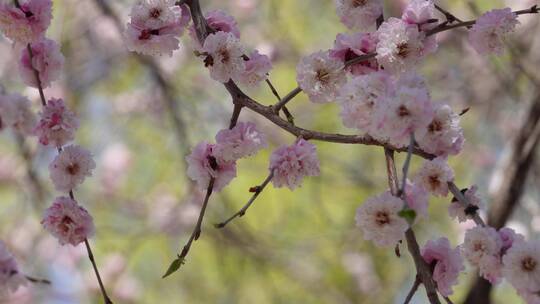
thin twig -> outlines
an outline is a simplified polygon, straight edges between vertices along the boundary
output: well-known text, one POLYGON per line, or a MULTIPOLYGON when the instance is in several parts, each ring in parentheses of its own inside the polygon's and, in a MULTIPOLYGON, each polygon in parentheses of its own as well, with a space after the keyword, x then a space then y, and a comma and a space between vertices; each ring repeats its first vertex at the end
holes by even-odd
MULTIPOLYGON (((426 36, 429 36, 445 31, 461 27, 469 27, 475 24, 477 20, 471 20, 469 21, 464 21, 453 24, 445 25, 443 26, 439 26, 431 30, 426 32, 426 36)), ((527 9, 515 11, 513 12, 517 15, 530 14, 534 14, 539 13, 539 9, 537 5, 535 5, 527 9)))
POLYGON ((243 107, 241 104, 234 104, 233 112, 230 120, 229 129, 233 129, 236 125, 238 121, 241 111, 243 107))
POLYGON ((410 290, 405 299, 404 304, 408 304, 412 299, 417 290, 421 283, 421 281, 418 275, 415 278, 415 280, 410 290))
POLYGON ((445 17, 449 23, 451 23, 455 21, 460 22, 464 22, 458 18, 454 15, 448 11, 439 6, 440 5, 435 4, 435 8, 441 12, 441 13, 445 15, 445 17))
POLYGON ((207 189, 206 195, 200 212, 196 225, 188 241, 184 247, 181 253, 178 257, 183 260, 188 254, 191 247, 192 242, 198 240, 201 234, 202 228, 202 223, 208 203, 213 190, 215 180, 216 179, 212 177, 209 182, 207 189))
POLYGON ((302 92, 302 89, 300 87, 296 87, 277 103, 272 107, 277 114, 281 109, 283 107, 296 96, 301 92, 302 92))
MULTIPOLYGON (((266 82, 275 97, 277 98, 278 102, 281 101, 281 98, 275 87, 269 79, 267 77, 266 82)), ((286 106, 283 106, 282 109, 283 113, 284 113, 288 122, 294 125, 294 118, 293 116, 286 106)))
MULTIPOLYGON (((89 258, 92 264, 97 277, 100 288, 106 304, 114 304, 110 299, 107 294, 100 275, 89 243, 87 239, 85 239, 85 243, 89 258)), ((47 105, 39 72, 33 65, 33 52, 30 44, 27 44, 27 50, 29 55, 30 63, 32 70, 33 70, 41 101, 43 107, 47 105)), ((74 196, 73 191, 69 191, 69 195, 71 199, 75 200, 74 196)), ((57 149, 59 154, 63 149, 59 146, 57 149)), ((18 5, 17 0, 15 0, 16 6, 18 5)))
POLYGON ((408 148, 407 154, 402 171, 403 176, 402 177, 402 185, 400 190, 400 194, 405 194, 405 190, 408 172, 409 171, 410 163, 412 157, 415 140, 414 133, 411 133, 410 138, 410 142, 408 148))
POLYGON ((43 284, 50 285, 51 283, 52 282, 46 279, 41 279, 33 277, 28 275, 24 275, 25 278, 29 281, 36 284, 43 284))
POLYGON ((30 64, 36 79, 36 82, 38 89, 42 105, 42 106, 46 106, 47 103, 46 100, 43 89, 42 84, 39 73, 39 71, 34 67, 33 62, 33 52, 30 44, 28 44, 27 47, 27 52, 28 50, 30 64))
POLYGON ((263 182, 261 185, 257 186, 254 188, 255 190, 253 195, 245 205, 237 212, 229 218, 226 220, 220 223, 213 225, 217 228, 223 228, 230 222, 235 219, 235 218, 244 216, 247 210, 253 203, 259 195, 262 192, 272 179, 274 175, 273 170, 272 170, 268 176, 263 182))
POLYGON ((265 82, 266 82, 271 91, 276 98, 277 98, 278 102, 282 99, 281 98, 275 87, 269 79, 270 78, 266 78, 265 82))
MULTIPOLYGON (((410 228, 405 232, 405 236, 407 243, 407 247, 413 259, 417 273, 426 290, 428 298, 431 304, 441 304, 437 294, 436 285, 432 277, 432 272, 429 266, 421 256, 420 249, 413 230, 410 228)), ((393 151, 385 148, 385 156, 387 168, 388 182, 390 186, 391 192, 396 197, 399 191, 394 157, 393 155, 393 151)))
MULTIPOLYGON (((466 207, 470 206, 470 204, 458 187, 452 182, 448 182, 448 187, 450 191, 461 205, 466 208, 466 207)), ((480 226, 485 226, 485 224, 481 217, 479 216, 477 212, 474 213, 473 219, 476 224, 480 226)))
POLYGON ((107 294, 106 290, 103 283, 96 263, 94 257, 93 253, 88 240, 86 239, 85 238, 84 243, 85 243, 89 259, 90 260, 97 278, 101 292, 105 302, 105 304, 113 304, 113 303, 107 294))
POLYGON ((394 157, 394 150, 385 147, 384 151, 385 155, 385 159, 387 170, 388 182, 390 190, 393 195, 397 196, 399 191, 399 187, 398 183, 397 174, 394 157))

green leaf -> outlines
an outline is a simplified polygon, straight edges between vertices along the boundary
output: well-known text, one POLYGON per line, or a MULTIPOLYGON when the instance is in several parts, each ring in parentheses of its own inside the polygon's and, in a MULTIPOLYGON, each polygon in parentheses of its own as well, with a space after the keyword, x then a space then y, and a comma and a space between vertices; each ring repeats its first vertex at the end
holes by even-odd
POLYGON ((413 209, 405 208, 398 213, 399 216, 403 218, 410 224, 412 224, 414 221, 416 217, 416 213, 413 209))
POLYGON ((166 272, 162 277, 163 278, 165 278, 177 271, 185 262, 184 258, 179 257, 173 261, 166 272))

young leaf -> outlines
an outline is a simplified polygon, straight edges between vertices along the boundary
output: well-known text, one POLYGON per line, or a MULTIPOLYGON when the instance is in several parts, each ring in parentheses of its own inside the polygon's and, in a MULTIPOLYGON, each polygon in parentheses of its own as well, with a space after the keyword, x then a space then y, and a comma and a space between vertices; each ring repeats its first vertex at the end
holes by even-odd
POLYGON ((165 278, 177 271, 184 263, 184 258, 179 257, 173 261, 166 272, 162 277, 163 278, 165 278))
POLYGON ((409 209, 408 208, 401 210, 398 214, 399 216, 403 218, 410 224, 412 224, 414 221, 416 217, 416 213, 413 209, 409 209))

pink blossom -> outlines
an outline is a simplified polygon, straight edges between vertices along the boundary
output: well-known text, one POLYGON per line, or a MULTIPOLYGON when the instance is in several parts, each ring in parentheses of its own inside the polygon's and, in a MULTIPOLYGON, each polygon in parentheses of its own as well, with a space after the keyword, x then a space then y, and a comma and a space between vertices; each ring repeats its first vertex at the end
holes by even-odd
POLYGON ((32 55, 32 60, 26 48, 22 48, 18 67, 19 73, 24 83, 29 86, 38 88, 38 84, 34 70, 35 68, 39 74, 39 79, 42 87, 48 87, 54 81, 60 77, 64 62, 64 57, 61 52, 59 46, 55 41, 45 38, 44 38, 35 42, 31 43, 32 55))
POLYGON ((422 187, 431 193, 436 196, 446 196, 448 193, 448 182, 453 181, 454 175, 453 171, 448 165, 446 159, 439 157, 432 160, 426 160, 421 168, 418 172, 416 176, 415 182, 422 187))
POLYGON ((429 124, 433 118, 433 110, 429 93, 421 77, 415 74, 411 74, 402 77, 397 80, 395 87, 395 91, 387 97, 384 107, 379 107, 374 117, 377 121, 378 127, 388 138, 391 143, 400 147, 409 145, 410 141, 410 136, 413 132, 416 137, 422 137, 429 124))
POLYGON ((464 222, 468 219, 471 219, 474 214, 477 214, 477 210, 483 210, 484 206, 483 202, 477 194, 478 187, 476 185, 472 185, 471 187, 464 192, 464 196, 469 204, 470 206, 466 207, 456 199, 451 202, 448 208, 449 216, 454 219, 457 218, 459 222, 464 222))
MULTIPOLYGON (((364 33, 344 34, 340 33, 336 37, 334 44, 334 48, 330 50, 330 56, 341 60, 344 64, 348 61, 362 55, 370 54, 376 51, 376 46, 378 41, 377 36, 373 33, 364 33)), ((350 72, 354 75, 368 74, 379 69, 378 63, 376 59, 372 58, 346 67, 346 70, 350 72)))
POLYGON ((179 49, 179 38, 188 24, 190 19, 189 9, 185 5, 177 6, 174 0, 143 0, 132 7, 131 15, 131 22, 127 24, 125 35, 125 40, 128 50, 147 55, 162 55, 166 54, 172 56, 173 51, 179 49))
POLYGON ((347 82, 339 92, 336 100, 341 105, 341 111, 340 113, 343 123, 347 127, 357 129, 376 137, 378 127, 374 115, 378 108, 384 107, 388 93, 391 89, 392 83, 391 78, 387 72, 382 71, 354 77, 347 82))
POLYGON ((411 0, 406 6, 402 15, 402 20, 409 24, 417 25, 421 31, 426 31, 431 29, 437 26, 437 20, 435 14, 436 9, 433 0, 411 0))
POLYGON ((502 279, 502 261, 500 255, 486 255, 479 261, 478 268, 480 276, 487 280, 494 285, 499 283, 502 279))
POLYGON ((399 240, 403 239, 405 231, 410 227, 404 218, 400 217, 398 213, 403 209, 404 205, 403 201, 399 198, 387 191, 379 195, 368 199, 357 209, 356 216, 356 224, 363 232, 364 239, 373 241, 378 247, 388 247, 395 246, 399 240))
POLYGON ((516 242, 503 257, 503 276, 519 291, 532 293, 536 293, 540 291, 540 242, 535 241, 524 242, 516 242))
MULTIPOLYGON (((219 31, 233 34, 236 38, 240 39, 240 31, 237 23, 235 19, 224 11, 222 10, 213 10, 205 13, 205 17, 208 26, 218 33, 219 31)), ((196 47, 200 49, 201 45, 196 34, 194 25, 189 27, 189 33, 196 47)))
POLYGON ((296 69, 297 73, 297 81, 300 87, 309 97, 312 102, 319 103, 325 103, 334 101, 337 96, 339 91, 346 81, 346 76, 343 72, 344 64, 339 60, 330 56, 329 51, 320 51, 307 56, 303 57, 298 64, 296 69))
POLYGON ((479 266, 483 258, 490 256, 498 256, 502 247, 502 242, 497 232, 494 228, 477 226, 466 231, 464 243, 462 249, 465 257, 473 266, 479 266))
POLYGON ((525 241, 524 236, 520 234, 515 232, 512 228, 502 227, 498 232, 502 242, 501 255, 504 255, 512 246, 515 242, 521 242, 525 241))
POLYGON ((17 263, 15 259, 8 249, 4 242, 0 240, 0 295, 4 295, 8 292, 14 292, 22 285, 26 285, 27 281, 24 276, 24 275, 20 273, 17 263))
POLYGON ((240 76, 246 69, 246 63, 243 58, 244 52, 243 47, 238 39, 233 34, 224 32, 218 32, 209 35, 206 39, 203 46, 203 54, 205 57, 204 61, 205 65, 210 71, 210 75, 214 80, 225 83, 231 79, 235 80, 240 78, 240 76))
POLYGON ((336 12, 342 23, 351 29, 368 30, 375 27, 376 21, 382 14, 383 10, 383 1, 379 0, 336 0, 336 12))
POLYGON ((429 153, 439 156, 456 155, 462 150, 464 141, 465 141, 462 128, 458 125, 460 120, 459 115, 455 114, 448 105, 442 104, 435 107, 433 119, 429 124, 421 137, 417 138, 420 148, 429 153))
POLYGON ((92 170, 95 169, 96 165, 90 152, 76 145, 72 145, 64 148, 49 165, 50 177, 53 182, 55 189, 61 192, 68 192, 72 190, 77 186, 83 183, 86 177, 90 177, 92 174, 92 170))
POLYGON ((209 185, 210 179, 214 177, 214 190, 219 191, 225 187, 236 175, 236 163, 233 161, 226 161, 216 152, 216 145, 207 143, 203 141, 196 146, 195 147, 190 155, 185 158, 188 164, 187 174, 192 180, 196 181, 199 188, 206 190, 209 185))
POLYGON ((57 197, 50 208, 45 211, 43 219, 41 222, 44 228, 55 237, 58 239, 61 245, 70 244, 75 246, 94 235, 95 230, 92 216, 74 200, 68 197, 57 197))
POLYGON ((429 194, 426 190, 412 182, 407 179, 405 190, 405 202, 407 205, 407 207, 414 210, 416 214, 416 220, 421 218, 425 218, 428 216, 429 194))
POLYGON ((319 162, 316 150, 316 146, 300 138, 297 142, 290 146, 283 146, 275 150, 270 157, 270 164, 269 168, 274 174, 272 181, 274 186, 278 188, 286 186, 293 190, 301 185, 304 176, 318 176, 320 173, 319 162))
POLYGON ((272 67, 271 61, 268 56, 259 54, 257 50, 255 50, 249 55, 249 59, 245 58, 245 69, 239 74, 238 79, 240 83, 250 87, 254 87, 266 79, 268 74, 272 67))
POLYGON ((215 148, 216 153, 221 156, 222 159, 228 161, 234 161, 238 159, 253 155, 267 146, 266 136, 258 131, 254 123, 249 122, 245 123, 239 121, 234 128, 221 130, 216 134, 216 142, 217 144, 215 148))
POLYGON ((463 260, 461 256, 459 247, 452 249, 452 248, 448 239, 444 237, 436 240, 429 240, 422 249, 421 252, 423 259, 430 265, 434 266, 433 271, 433 278, 437 284, 438 291, 444 296, 450 296, 453 292, 452 287, 458 283, 458 279, 460 272, 464 270, 463 260))
POLYGON ((0 4, 0 30, 10 39, 24 45, 38 40, 43 37, 52 19, 52 0, 19 0, 20 8, 17 8, 12 1, 2 1, 0 4))
POLYGON ((62 99, 55 99, 53 98, 48 101, 47 105, 43 107, 43 111, 40 114, 40 120, 33 132, 39 137, 40 144, 47 145, 51 144, 56 147, 60 147, 74 139, 75 132, 79 126, 79 122, 74 113, 68 110, 62 99))
POLYGON ((32 111, 30 101, 24 96, 17 94, 5 94, 7 95, 0 94, 0 131, 6 127, 10 127, 24 135, 31 135, 36 123, 36 116, 32 111))
POLYGON ((424 56, 436 50, 431 44, 424 45, 426 36, 424 32, 419 31, 418 26, 407 23, 403 20, 391 17, 379 27, 377 31, 379 40, 377 47, 377 59, 379 63, 386 70, 394 72, 402 72, 414 68, 424 56))
POLYGON ((469 41, 474 49, 480 54, 487 54, 494 53, 498 55, 502 54, 504 48, 504 44, 503 40, 505 36, 514 31, 515 26, 519 23, 517 16, 510 8, 505 8, 503 9, 495 9, 488 12, 479 17, 469 32, 469 41))

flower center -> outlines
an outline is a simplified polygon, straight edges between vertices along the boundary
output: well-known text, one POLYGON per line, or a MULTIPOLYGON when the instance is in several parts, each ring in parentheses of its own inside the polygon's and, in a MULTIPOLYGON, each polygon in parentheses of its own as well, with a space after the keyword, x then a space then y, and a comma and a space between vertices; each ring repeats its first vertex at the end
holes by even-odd
POLYGON ((485 249, 485 247, 483 243, 481 242, 477 242, 473 244, 473 249, 475 252, 484 251, 485 249))
POLYGON ((432 175, 428 177, 430 186, 433 188, 431 189, 435 189, 439 187, 441 183, 438 175, 432 175))
POLYGON ((402 58, 406 58, 408 56, 409 52, 409 48, 407 43, 402 43, 397 46, 398 53, 397 54, 397 55, 402 58))
POLYGON ((152 35, 159 35, 159 29, 150 30, 148 29, 144 29, 146 30, 142 30, 140 36, 139 35, 139 40, 146 40, 150 39, 152 35))
POLYGON ((323 83, 327 83, 329 81, 330 75, 326 70, 318 70, 316 74, 316 78, 317 78, 319 82, 323 83))
POLYGON ((376 213, 375 218, 375 222, 380 226, 382 226, 390 223, 390 219, 387 212, 380 211, 376 213))
POLYGON ((527 258, 523 259, 521 265, 523 270, 527 272, 532 272, 536 267, 537 263, 534 259, 530 257, 525 257, 527 258))
POLYGON ((70 229, 70 227, 74 222, 70 217, 66 215, 62 219, 59 226, 61 230, 65 233, 67 233, 70 229))
POLYGON ((434 133, 432 132, 437 132, 442 131, 443 127, 443 125, 441 121, 437 120, 433 120, 428 127, 429 132, 434 133))
POLYGON ((78 163, 71 163, 66 167, 66 171, 71 175, 75 175, 79 172, 80 168, 80 167, 78 163))
POLYGON ((363 6, 367 4, 367 0, 353 0, 352 2, 352 6, 355 8, 363 6))
POLYGON ((150 17, 153 18, 158 19, 161 15, 161 10, 158 8, 154 8, 150 10, 150 17))
POLYGON ((398 108, 398 116, 401 117, 407 116, 411 114, 410 113, 406 106, 402 105, 398 108))
POLYGON ((220 49, 218 52, 218 53, 221 57, 221 61, 222 63, 226 63, 230 61, 230 55, 227 49, 220 49))

